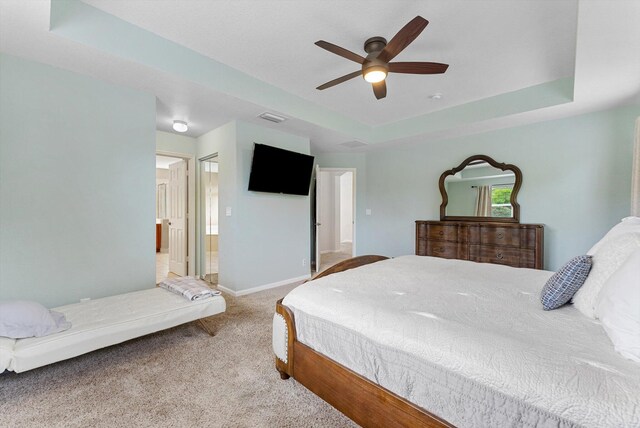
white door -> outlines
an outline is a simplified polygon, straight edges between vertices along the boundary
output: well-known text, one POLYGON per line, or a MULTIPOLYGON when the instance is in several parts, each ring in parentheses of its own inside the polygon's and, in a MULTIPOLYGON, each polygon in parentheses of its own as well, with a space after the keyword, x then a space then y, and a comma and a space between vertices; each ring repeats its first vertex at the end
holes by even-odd
POLYGON ((186 258, 187 248, 187 223, 186 219, 187 213, 187 165, 186 161, 183 160, 169 165, 169 196, 168 200, 169 212, 169 270, 175 274, 181 276, 185 276, 187 271, 187 262, 186 258))

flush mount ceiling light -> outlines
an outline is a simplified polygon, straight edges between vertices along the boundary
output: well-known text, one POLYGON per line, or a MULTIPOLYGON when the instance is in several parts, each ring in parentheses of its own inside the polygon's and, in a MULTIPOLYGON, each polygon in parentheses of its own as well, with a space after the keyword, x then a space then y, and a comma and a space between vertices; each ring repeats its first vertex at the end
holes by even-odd
POLYGON ((179 120, 174 120, 173 123, 173 129, 177 132, 185 133, 188 129, 188 127, 187 122, 179 120))
POLYGON ((443 95, 440 93, 436 93, 428 97, 433 100, 438 100, 442 99, 443 95))

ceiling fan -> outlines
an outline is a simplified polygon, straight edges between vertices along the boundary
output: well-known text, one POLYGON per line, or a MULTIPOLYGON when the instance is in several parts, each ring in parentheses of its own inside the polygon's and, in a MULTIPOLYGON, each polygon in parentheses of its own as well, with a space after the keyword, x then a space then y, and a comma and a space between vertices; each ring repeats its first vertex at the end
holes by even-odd
POLYGON ((344 82, 361 75, 367 82, 372 83, 373 90, 377 100, 385 97, 387 92, 385 80, 388 73, 423 74, 440 74, 445 72, 449 65, 440 63, 428 62, 400 62, 390 63, 390 61, 406 48, 428 25, 428 21, 420 16, 416 16, 397 33, 388 43, 385 38, 378 36, 367 39, 364 44, 364 50, 368 55, 364 57, 331 43, 321 40, 314 43, 319 47, 362 65, 361 70, 337 78, 317 87, 318 90, 323 90, 344 82))

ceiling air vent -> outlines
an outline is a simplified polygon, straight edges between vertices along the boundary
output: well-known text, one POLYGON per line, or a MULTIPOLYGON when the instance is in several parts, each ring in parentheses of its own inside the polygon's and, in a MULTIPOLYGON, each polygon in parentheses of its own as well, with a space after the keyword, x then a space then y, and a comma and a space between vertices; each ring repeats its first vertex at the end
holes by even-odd
POLYGON ((276 123, 280 123, 286 120, 286 118, 272 113, 266 112, 261 114, 257 117, 259 117, 265 120, 276 123))
POLYGON ((341 143, 339 145, 349 148, 357 148, 367 146, 367 144, 363 142, 355 140, 353 141, 341 143))

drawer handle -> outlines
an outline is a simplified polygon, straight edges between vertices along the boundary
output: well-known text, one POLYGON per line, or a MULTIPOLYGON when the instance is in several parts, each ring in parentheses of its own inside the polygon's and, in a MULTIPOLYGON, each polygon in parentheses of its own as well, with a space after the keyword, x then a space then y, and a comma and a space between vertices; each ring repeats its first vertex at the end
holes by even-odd
POLYGON ((496 256, 497 259, 502 260, 504 256, 503 255, 502 253, 497 253, 496 256))
POLYGON ((444 252, 444 247, 439 247, 438 250, 438 252, 444 252))
POLYGON ((503 239, 504 238, 504 234, 501 232, 497 234, 497 238, 499 239, 503 239))
POLYGON ((439 235, 443 236, 444 235, 444 231, 440 231, 439 234, 439 235))

